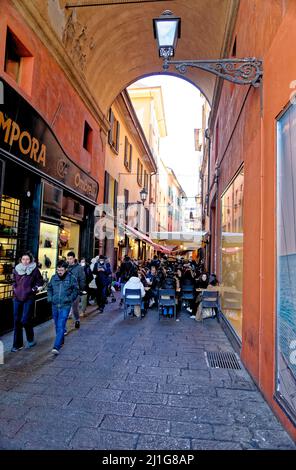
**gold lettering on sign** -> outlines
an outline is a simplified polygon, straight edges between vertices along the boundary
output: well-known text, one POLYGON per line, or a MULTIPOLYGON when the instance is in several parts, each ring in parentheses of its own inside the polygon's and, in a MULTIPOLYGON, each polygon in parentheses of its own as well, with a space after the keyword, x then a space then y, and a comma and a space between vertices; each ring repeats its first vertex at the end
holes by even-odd
POLYGON ((2 129, 5 130, 4 142, 6 143, 8 142, 8 138, 10 133, 12 120, 10 118, 5 121, 4 118, 4 116, 2 112, 0 112, 0 131, 2 127, 2 129))
POLYGON ((96 191, 94 186, 90 183, 82 179, 80 173, 77 173, 75 176, 74 182, 75 186, 84 192, 89 195, 95 196, 96 191))
POLYGON ((2 138, 4 142, 12 146, 14 142, 17 143, 21 154, 24 155, 29 155, 29 158, 36 162, 36 163, 45 167, 46 165, 46 146, 40 143, 38 139, 34 137, 32 137, 28 131, 22 131, 17 123, 10 118, 5 119, 3 112, 0 112, 0 142, 2 138), (27 143, 26 141, 24 145, 24 139, 27 139, 27 143))
POLYGON ((21 152, 25 155, 29 153, 31 149, 32 141, 30 134, 26 131, 23 131, 20 136, 19 141, 19 145, 21 152), (24 148, 23 141, 23 139, 26 137, 28 140, 28 147, 26 148, 24 148))

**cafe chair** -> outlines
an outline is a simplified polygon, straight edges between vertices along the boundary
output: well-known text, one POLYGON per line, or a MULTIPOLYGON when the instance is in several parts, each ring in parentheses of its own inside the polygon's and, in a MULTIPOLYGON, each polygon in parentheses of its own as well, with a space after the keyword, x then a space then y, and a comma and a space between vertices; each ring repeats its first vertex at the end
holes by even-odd
POLYGON ((202 320, 209 318, 216 318, 219 323, 220 305, 219 296, 219 292, 217 291, 209 291, 205 290, 202 292, 201 303, 201 316, 202 320))
POLYGON ((159 319, 160 321, 161 316, 176 318, 176 307, 175 294, 175 290, 173 289, 159 289, 158 307, 159 319), (169 313, 172 308, 173 314, 169 313), (168 313, 164 314, 164 312, 165 311, 168 313))
MULTIPOLYGON (((125 290, 124 301, 124 319, 125 319, 130 315, 132 314, 133 310, 133 308, 137 305, 141 307, 142 303, 141 290, 139 289, 127 289, 125 290), (131 308, 131 312, 129 314, 128 311, 129 306, 131 308)), ((142 315, 140 315, 140 318, 142 318, 142 315)))

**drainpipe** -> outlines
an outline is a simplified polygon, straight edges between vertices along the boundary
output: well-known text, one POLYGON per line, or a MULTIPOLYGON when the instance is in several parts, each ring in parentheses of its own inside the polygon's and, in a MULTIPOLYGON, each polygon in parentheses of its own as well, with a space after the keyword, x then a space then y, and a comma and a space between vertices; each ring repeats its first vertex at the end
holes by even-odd
MULTIPOLYGON (((207 187, 206 202, 207 206, 207 210, 206 214, 209 218, 209 210, 210 190, 210 171, 211 151, 211 141, 210 130, 208 127, 205 131, 205 137, 208 141, 208 172, 207 187)), ((212 249, 208 248, 208 271, 210 271, 211 263, 211 250, 212 249)), ((212 232, 211 219, 210 222, 210 228, 209 226, 210 232, 210 238, 212 232)))
POLYGON ((215 203, 216 207, 215 214, 215 249, 214 268, 214 272, 217 276, 218 278, 217 267, 217 260, 218 240, 218 203, 219 177, 219 166, 218 162, 215 166, 215 176, 216 194, 215 203))

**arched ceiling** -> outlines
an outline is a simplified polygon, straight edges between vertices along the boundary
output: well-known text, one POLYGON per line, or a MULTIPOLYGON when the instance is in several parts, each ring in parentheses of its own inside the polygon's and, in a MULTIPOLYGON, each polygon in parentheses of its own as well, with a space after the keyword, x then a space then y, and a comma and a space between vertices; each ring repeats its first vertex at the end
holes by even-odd
MULTIPOLYGON (((223 57, 229 46, 229 36, 236 10, 238 0, 178 0, 146 2, 107 6, 97 6, 78 8, 65 8, 66 4, 107 3, 115 0, 107 0, 99 2, 80 0, 30 0, 30 4, 35 7, 35 11, 53 31, 77 68, 77 70, 85 82, 101 111, 106 117, 108 109, 118 94, 128 85, 143 76, 163 72, 162 63, 158 56, 157 46, 153 36, 152 19, 160 15, 165 9, 169 9, 176 15, 181 17, 181 37, 178 42, 175 59, 210 59, 223 57)), ((202 91, 211 104, 215 86, 215 76, 197 69, 189 69, 185 76, 202 91)), ((174 72, 172 65, 168 72, 174 72)))

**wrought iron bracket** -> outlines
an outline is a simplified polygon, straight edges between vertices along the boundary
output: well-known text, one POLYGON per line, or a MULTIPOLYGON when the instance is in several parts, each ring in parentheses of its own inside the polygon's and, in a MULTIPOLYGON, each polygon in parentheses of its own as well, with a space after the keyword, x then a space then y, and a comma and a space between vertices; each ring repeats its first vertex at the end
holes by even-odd
POLYGON ((170 65, 174 65, 177 71, 182 74, 186 73, 188 67, 192 67, 202 69, 228 81, 241 85, 246 85, 250 84, 255 87, 259 87, 263 74, 263 60, 255 58, 231 59, 209 60, 183 60, 185 61, 170 60, 162 51, 164 59, 163 63, 163 67, 166 71, 170 65))

